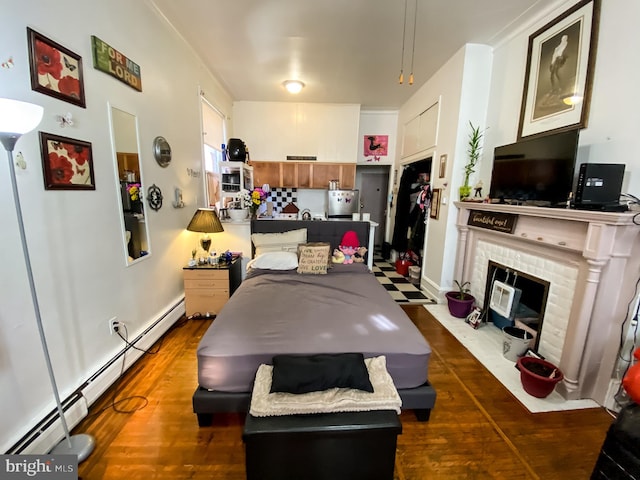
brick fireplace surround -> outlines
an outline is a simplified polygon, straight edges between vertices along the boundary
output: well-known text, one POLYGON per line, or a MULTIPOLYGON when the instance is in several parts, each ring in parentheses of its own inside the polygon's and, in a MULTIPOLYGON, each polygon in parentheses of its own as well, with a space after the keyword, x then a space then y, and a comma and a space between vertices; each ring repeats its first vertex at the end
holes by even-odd
POLYGON ((454 278, 471 282, 471 293, 476 297, 478 305, 483 305, 489 260, 494 261, 550 282, 549 292, 538 350, 546 359, 559 366, 566 379, 557 388, 563 397, 570 400, 590 398, 604 406, 616 362, 622 325, 640 273, 640 226, 633 224, 633 213, 612 213, 536 207, 456 202, 458 209, 457 225, 459 232, 454 278), (481 215, 493 212, 517 215, 516 227, 511 234, 467 225, 470 215, 481 215))

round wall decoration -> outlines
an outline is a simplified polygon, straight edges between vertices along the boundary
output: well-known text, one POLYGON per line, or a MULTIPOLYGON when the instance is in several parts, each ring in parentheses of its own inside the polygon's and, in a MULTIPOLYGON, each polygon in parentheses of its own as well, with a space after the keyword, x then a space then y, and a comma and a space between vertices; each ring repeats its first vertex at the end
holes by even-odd
POLYGON ((154 210, 154 211, 158 211, 162 206, 163 201, 163 197, 160 188, 154 184, 149 187, 147 194, 147 197, 150 208, 154 210))
POLYGON ((165 137, 159 136, 154 139, 153 146, 153 151, 154 157, 159 165, 164 168, 170 164, 171 160, 171 148, 165 137))

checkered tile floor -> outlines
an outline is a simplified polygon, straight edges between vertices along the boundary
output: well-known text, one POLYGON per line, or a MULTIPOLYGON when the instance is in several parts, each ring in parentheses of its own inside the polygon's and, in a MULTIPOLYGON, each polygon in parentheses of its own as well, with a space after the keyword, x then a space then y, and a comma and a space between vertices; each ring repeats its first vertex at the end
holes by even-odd
POLYGON ((396 272, 395 266, 385 260, 379 254, 374 254, 374 259, 372 271, 378 280, 385 288, 396 302, 401 303, 424 304, 434 304, 438 302, 430 298, 421 291, 418 285, 414 285, 409 278, 401 275, 396 272))

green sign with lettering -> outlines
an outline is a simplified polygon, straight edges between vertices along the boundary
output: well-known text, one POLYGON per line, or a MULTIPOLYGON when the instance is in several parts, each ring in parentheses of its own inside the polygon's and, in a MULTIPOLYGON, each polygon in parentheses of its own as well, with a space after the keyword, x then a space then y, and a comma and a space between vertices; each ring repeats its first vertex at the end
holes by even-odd
POLYGON ((124 83, 137 90, 142 91, 140 66, 109 45, 95 36, 92 36, 92 43, 94 68, 113 76, 124 83))

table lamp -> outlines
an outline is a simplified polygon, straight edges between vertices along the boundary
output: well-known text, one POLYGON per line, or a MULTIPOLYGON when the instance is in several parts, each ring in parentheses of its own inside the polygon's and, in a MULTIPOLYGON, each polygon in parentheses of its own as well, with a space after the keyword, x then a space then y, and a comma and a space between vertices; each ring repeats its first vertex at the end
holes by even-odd
POLYGON ((211 246, 211 239, 208 234, 211 233, 219 233, 224 231, 224 229, 215 210, 208 208, 199 208, 195 213, 186 230, 204 233, 200 241, 202 247, 208 254, 211 246))

